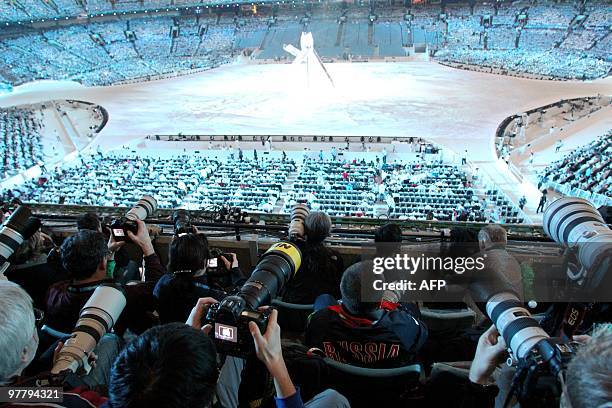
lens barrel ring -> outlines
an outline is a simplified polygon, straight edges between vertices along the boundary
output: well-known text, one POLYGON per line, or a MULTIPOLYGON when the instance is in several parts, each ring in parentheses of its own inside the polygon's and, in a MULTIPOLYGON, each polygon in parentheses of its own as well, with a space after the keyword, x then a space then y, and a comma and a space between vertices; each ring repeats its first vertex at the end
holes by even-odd
POLYGON ((511 308, 524 308, 524 304, 517 299, 513 299, 507 300, 501 302, 495 306, 491 312, 490 317, 491 321, 497 322, 500 315, 506 311, 511 308))

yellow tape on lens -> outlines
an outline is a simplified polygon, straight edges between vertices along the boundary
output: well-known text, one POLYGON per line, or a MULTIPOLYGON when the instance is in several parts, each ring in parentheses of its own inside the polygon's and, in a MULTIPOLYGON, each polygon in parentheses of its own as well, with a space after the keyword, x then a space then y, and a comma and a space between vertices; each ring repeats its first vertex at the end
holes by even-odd
POLYGON ((298 271, 301 265, 301 253, 298 248, 294 245, 290 243, 286 242, 280 242, 271 246, 266 253, 273 251, 278 251, 283 253, 289 257, 292 261, 295 268, 294 275, 298 271))

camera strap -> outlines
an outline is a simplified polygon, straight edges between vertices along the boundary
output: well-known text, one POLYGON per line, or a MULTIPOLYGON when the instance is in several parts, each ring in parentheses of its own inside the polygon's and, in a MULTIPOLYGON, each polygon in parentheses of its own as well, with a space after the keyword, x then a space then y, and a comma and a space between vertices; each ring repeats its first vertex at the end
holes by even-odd
POLYGON ((85 286, 75 285, 70 284, 67 288, 67 291, 73 293, 83 293, 92 292, 99 286, 104 283, 108 283, 113 281, 111 280, 102 280, 85 286))

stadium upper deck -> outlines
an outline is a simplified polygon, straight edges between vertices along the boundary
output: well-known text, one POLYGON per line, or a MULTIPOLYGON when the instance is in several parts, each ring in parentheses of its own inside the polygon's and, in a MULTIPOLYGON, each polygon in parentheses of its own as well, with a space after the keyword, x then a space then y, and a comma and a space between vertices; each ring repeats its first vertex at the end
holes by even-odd
POLYGON ((325 3, 269 6, 263 3, 251 8, 239 8, 236 2, 229 6, 214 6, 210 3, 191 4, 174 2, 171 9, 168 3, 105 1, 74 3, 70 0, 19 0, 0 4, 0 20, 6 25, 0 32, 0 50, 4 57, 0 67, 0 81, 14 86, 40 79, 70 79, 89 85, 103 85, 213 68, 230 61, 239 54, 259 59, 284 60, 287 56, 282 47, 284 43, 295 43, 304 29, 313 32, 316 50, 324 58, 343 60, 365 60, 389 57, 402 57, 423 51, 441 61, 466 67, 483 67, 503 73, 524 74, 545 79, 592 79, 608 75, 612 66, 610 51, 610 19, 612 8, 603 2, 585 6, 572 3, 500 4, 496 8, 489 6, 441 5, 402 7, 381 6, 365 7, 325 3))

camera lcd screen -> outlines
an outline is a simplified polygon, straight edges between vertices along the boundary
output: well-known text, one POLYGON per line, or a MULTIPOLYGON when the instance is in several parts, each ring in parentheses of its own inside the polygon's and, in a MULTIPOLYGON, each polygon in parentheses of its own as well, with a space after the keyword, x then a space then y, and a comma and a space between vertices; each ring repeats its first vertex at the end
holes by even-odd
POLYGON ((113 234, 116 236, 121 237, 125 236, 123 229, 113 229, 113 234))
POLYGON ((223 325, 224 324, 215 323, 215 338, 221 340, 228 341, 236 343, 237 341, 237 328, 233 326, 223 325))
POLYGON ((209 259, 208 262, 207 266, 211 268, 216 268, 218 263, 217 260, 217 258, 211 258, 213 259, 209 259))

